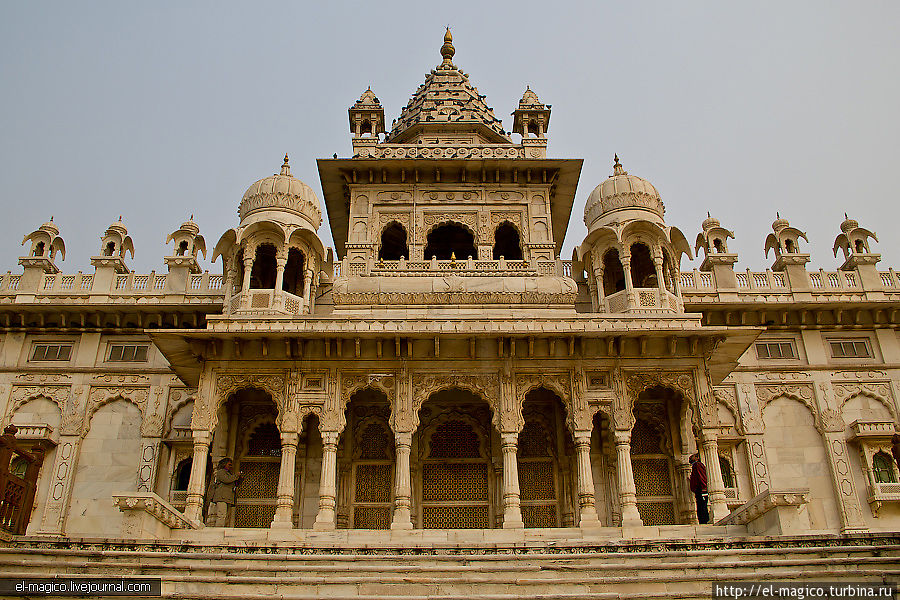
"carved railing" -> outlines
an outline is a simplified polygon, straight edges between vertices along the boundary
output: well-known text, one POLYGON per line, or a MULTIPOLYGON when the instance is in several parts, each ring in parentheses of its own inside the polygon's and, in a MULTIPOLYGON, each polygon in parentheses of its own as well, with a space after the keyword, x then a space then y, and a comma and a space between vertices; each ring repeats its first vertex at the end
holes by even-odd
POLYGON ((16 441, 17 428, 13 425, 8 425, 0 439, 0 529, 15 535, 24 535, 31 516, 37 484, 38 475, 44 459, 44 449, 39 447, 30 452, 26 452, 19 447, 16 441), (20 474, 11 471, 11 464, 21 464, 23 461, 26 465, 24 473, 20 474))
POLYGON ((630 301, 627 289, 605 297, 603 301, 605 312, 614 313, 645 313, 676 312, 678 308, 677 296, 667 291, 662 293, 658 288, 633 288, 633 295, 634 303, 630 301))
POLYGON ((242 292, 234 295, 231 299, 227 309, 231 313, 245 312, 250 313, 270 312, 293 315, 302 314, 304 307, 304 302, 302 298, 284 291, 277 295, 274 289, 251 289, 246 293, 242 292))
MULTIPOLYGON (((786 273, 769 271, 756 272, 749 270, 735 272, 738 292, 790 293, 786 273)), ((809 283, 814 293, 861 292, 862 288, 856 273, 849 271, 828 271, 821 270, 808 272, 809 283)), ((689 292, 711 290, 718 288, 711 272, 695 270, 680 273, 680 282, 682 290, 689 292)), ((882 285, 886 288, 900 288, 900 281, 895 273, 891 272, 881 274, 882 285)))

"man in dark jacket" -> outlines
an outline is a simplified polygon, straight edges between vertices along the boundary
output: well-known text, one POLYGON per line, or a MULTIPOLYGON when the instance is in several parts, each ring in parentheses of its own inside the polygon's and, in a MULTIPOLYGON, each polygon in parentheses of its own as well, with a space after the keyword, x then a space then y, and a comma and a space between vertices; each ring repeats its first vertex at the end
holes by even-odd
POLYGON ((710 520, 710 516, 708 510, 708 486, 707 472, 706 468, 700 460, 699 454, 690 455, 689 461, 692 466, 690 478, 690 490, 695 494, 698 520, 699 524, 708 524, 710 520))
POLYGON ((214 477, 207 491, 207 500, 209 505, 207 525, 214 527, 224 527, 232 521, 233 514, 236 501, 235 488, 243 479, 243 473, 233 474, 233 461, 229 458, 224 458, 219 461, 214 477))

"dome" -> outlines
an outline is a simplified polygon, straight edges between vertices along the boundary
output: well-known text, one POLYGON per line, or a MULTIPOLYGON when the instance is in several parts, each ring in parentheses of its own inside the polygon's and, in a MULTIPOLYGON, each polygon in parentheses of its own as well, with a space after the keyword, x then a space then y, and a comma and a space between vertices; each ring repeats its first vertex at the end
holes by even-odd
POLYGON ((785 219, 780 217, 780 213, 776 213, 776 219, 772 225, 773 230, 777 233, 789 226, 789 222, 785 219))
POLYGON ((52 237, 50 238, 57 236, 59 233, 59 229, 53 221, 52 215, 49 221, 41 225, 38 229, 48 233, 52 237))
POLYGON ((845 219, 842 223, 840 227, 841 231, 846 234, 855 229, 859 228, 859 223, 855 220, 848 217, 845 212, 845 219))
POLYGON ((615 155, 614 174, 604 181, 591 192, 585 207, 585 223, 589 226, 597 219, 612 212, 622 210, 639 210, 652 212, 661 221, 664 215, 664 206, 656 189, 651 183, 644 179, 627 173, 619 162, 619 158, 615 155))
POLYGON ((301 181, 291 176, 288 157, 286 154, 280 173, 262 179, 251 185, 245 193, 239 207, 239 215, 242 223, 249 217, 257 213, 272 211, 272 212, 291 213, 303 218, 316 232, 322 221, 322 213, 319 201, 312 189, 301 181))
POLYGON ((714 228, 718 228, 722 226, 718 219, 714 218, 708 213, 708 217, 702 223, 702 231, 707 232, 714 228))

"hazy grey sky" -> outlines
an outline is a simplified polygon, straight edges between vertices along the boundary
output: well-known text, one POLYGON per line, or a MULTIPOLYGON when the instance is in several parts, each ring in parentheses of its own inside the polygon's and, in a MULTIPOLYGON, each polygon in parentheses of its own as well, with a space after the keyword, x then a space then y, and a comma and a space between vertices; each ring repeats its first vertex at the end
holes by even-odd
MULTIPOLYGON (((67 244, 66 272, 89 271, 104 229, 121 214, 137 247, 132 269, 164 271, 165 237, 193 213, 210 250, 224 231, 237 225, 236 207, 249 184, 278 170, 285 152, 290 154, 293 173, 321 194, 315 158, 350 155, 347 109, 370 84, 391 122, 430 69, 439 64, 444 25, 451 25, 459 64, 510 130, 510 114, 528 83, 552 107, 548 155, 585 160, 562 258, 584 238, 583 207, 589 192, 612 172, 612 155, 617 152, 628 172, 646 178, 660 190, 668 221, 693 241, 708 210, 737 235, 729 247, 740 254, 738 268, 766 268, 762 247, 777 211, 810 237, 811 268, 837 268, 831 250, 845 211, 879 235, 883 269, 900 264, 896 179, 900 154, 900 8, 899 2, 616 2, 185 2, 4 2, 0 3, 0 199, 7 215, 0 222, 0 267, 18 272, 22 237, 53 215, 67 244)), ((332 241, 326 221, 319 233, 327 247, 332 241)))

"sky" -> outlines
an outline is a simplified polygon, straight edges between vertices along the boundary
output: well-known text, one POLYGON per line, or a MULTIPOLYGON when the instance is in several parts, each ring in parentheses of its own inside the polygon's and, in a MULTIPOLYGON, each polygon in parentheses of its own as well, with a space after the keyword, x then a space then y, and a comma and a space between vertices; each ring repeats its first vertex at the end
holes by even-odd
MULTIPOLYGON (((809 237, 810 268, 832 270, 841 264, 831 250, 845 212, 879 235, 880 269, 900 265, 900 205, 895 188, 900 154, 900 3, 892 1, 690 2, 338 2, 61 2, 0 0, 0 200, 6 217, 0 220, 0 271, 20 272, 21 238, 53 216, 68 249, 63 272, 89 271, 105 228, 122 214, 137 251, 128 264, 135 272, 164 271, 165 237, 193 214, 211 251, 221 234, 238 224, 237 205, 252 182, 277 172, 287 152, 293 173, 322 196, 315 158, 352 155, 347 109, 369 85, 381 101, 390 124, 428 72, 438 64, 445 25, 452 27, 456 63, 485 96, 507 131, 512 129, 510 115, 528 84, 551 108, 548 157, 585 159, 561 258, 567 259, 586 234, 582 209, 591 190, 611 174, 614 152, 628 172, 653 182, 666 206, 666 224, 678 227, 692 243, 708 210, 736 235, 728 249, 739 254, 738 269, 762 270, 772 264, 762 250, 777 211, 809 237)), ((318 232, 326 246, 333 246, 327 220, 318 232)), ((208 257, 200 264, 212 272, 222 272, 208 257)), ((700 261, 683 261, 682 270, 699 267, 700 261)))

